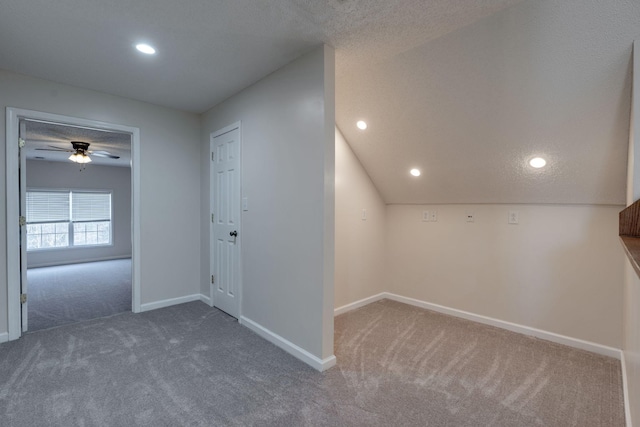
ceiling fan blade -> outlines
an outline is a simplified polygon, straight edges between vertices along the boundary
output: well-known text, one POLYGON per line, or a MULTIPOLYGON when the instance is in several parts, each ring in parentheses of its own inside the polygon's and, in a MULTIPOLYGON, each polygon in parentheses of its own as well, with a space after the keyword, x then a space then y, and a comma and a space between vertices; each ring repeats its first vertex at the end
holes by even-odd
POLYGON ((52 146, 48 146, 52 148, 35 148, 35 150, 40 151, 49 151, 68 152, 73 152, 73 150, 63 149, 58 147, 52 146))
POLYGON ((74 150, 66 148, 58 147, 59 146, 48 145, 48 147, 59 150, 63 151, 67 151, 69 152, 74 151, 74 150))
POLYGON ((121 156, 114 155, 108 152, 104 151, 92 151, 88 153, 93 156, 109 158, 114 159, 119 159, 120 157, 121 156))

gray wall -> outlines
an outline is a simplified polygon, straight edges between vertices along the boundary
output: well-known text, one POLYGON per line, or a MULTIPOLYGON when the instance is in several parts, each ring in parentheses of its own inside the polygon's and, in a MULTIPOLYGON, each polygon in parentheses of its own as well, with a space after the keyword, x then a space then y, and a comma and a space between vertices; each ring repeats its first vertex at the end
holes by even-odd
POLYGON ((28 188, 45 189, 63 189, 108 190, 112 192, 112 245, 105 246, 29 251, 27 255, 27 264, 29 268, 48 265, 56 265, 119 258, 131 257, 131 177, 130 168, 89 164, 82 172, 77 164, 69 162, 54 162, 33 160, 28 160, 26 171, 28 188))
MULTIPOLYGON (((136 127, 140 129, 140 172, 141 238, 141 304, 199 293, 200 267, 200 199, 198 190, 200 186, 200 119, 198 115, 156 106, 115 96, 55 83, 0 70, 0 109, 4 112, 6 107, 14 107, 65 115, 136 127)), ((7 277, 3 274, 0 278, 0 334, 7 332, 7 277)), ((6 152, 3 148, 0 152, 0 188, 6 192, 6 152)), ((0 210, 0 242, 6 242, 6 208, 0 210)), ((0 246, 0 271, 6 272, 6 244, 0 246)), ((5 118, 0 119, 0 136, 5 143, 5 118)))
POLYGON ((202 250, 201 292, 209 295, 209 166, 209 134, 238 121, 242 121, 242 192, 249 202, 249 210, 242 215, 242 315, 295 344, 322 360, 333 355, 333 220, 335 123, 333 101, 333 51, 328 48, 319 48, 293 62, 204 114, 201 140, 202 176, 202 250))

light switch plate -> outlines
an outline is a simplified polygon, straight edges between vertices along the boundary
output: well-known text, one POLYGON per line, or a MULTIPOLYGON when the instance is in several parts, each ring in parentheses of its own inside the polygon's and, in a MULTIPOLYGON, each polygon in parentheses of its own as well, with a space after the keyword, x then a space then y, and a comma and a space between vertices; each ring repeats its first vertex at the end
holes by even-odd
POLYGON ((509 211, 508 216, 508 223, 511 224, 518 224, 519 222, 519 212, 517 211, 509 211))
POLYGON ((430 221, 430 211, 423 211, 422 214, 422 220, 423 222, 427 222, 430 221))

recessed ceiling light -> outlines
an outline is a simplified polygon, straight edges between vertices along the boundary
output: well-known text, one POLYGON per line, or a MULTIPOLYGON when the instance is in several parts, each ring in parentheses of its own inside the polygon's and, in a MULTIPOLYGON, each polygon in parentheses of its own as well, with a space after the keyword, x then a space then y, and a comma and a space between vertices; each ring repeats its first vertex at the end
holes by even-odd
POLYGON ((541 168, 545 166, 546 164, 546 160, 540 157, 534 157, 536 158, 532 158, 529 162, 530 165, 535 168, 541 168))
POLYGON ((367 123, 361 120, 356 123, 356 124, 359 129, 364 130, 367 128, 367 123))
POLYGON ((421 171, 418 169, 415 168, 410 170, 410 174, 416 177, 421 175, 421 171))
POLYGON ((135 46, 137 50, 141 52, 146 54, 151 55, 156 53, 156 51, 153 47, 149 45, 144 43, 140 43, 135 46))

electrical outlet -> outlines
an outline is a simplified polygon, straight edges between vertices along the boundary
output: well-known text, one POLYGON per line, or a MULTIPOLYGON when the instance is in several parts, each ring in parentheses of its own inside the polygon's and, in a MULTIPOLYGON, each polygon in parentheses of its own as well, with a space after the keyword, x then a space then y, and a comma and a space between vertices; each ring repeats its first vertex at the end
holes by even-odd
POLYGON ((362 214, 361 218, 363 221, 367 220, 367 213, 366 209, 362 209, 362 214))
POLYGON ((422 220, 423 222, 427 222, 430 221, 430 212, 428 211, 423 211, 422 214, 422 220))
POLYGON ((518 224, 519 222, 519 212, 517 211, 509 211, 508 216, 508 223, 511 224, 518 224))
POLYGON ((474 222, 475 218, 474 213, 472 212, 467 212, 466 215, 466 222, 474 222))
POLYGON ((437 210, 432 210, 430 213, 430 221, 433 222, 437 222, 437 210))

